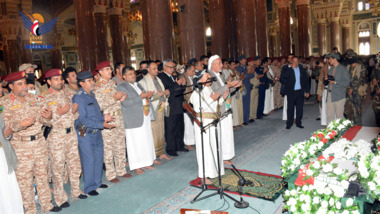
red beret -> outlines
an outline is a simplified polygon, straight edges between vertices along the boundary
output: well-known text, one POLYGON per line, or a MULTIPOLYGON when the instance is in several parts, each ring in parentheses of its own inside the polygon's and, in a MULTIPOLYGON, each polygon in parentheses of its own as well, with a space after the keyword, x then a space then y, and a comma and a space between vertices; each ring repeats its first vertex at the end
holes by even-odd
POLYGON ((91 71, 92 75, 94 76, 100 73, 96 70, 92 70, 94 71, 91 71))
POLYGON ((61 76, 62 74, 62 73, 61 69, 50 69, 46 71, 45 74, 45 79, 47 79, 53 76, 61 76))
POLYGON ((95 70, 99 70, 98 71, 106 67, 110 67, 111 66, 111 62, 109 61, 102 61, 104 62, 100 62, 97 66, 95 70))
POLYGON ((255 60, 253 59, 255 58, 251 57, 247 59, 247 63, 253 61, 255 60))
POLYGON ((5 75, 1 76, 1 81, 5 80, 7 76, 8 75, 5 75))
POLYGON ((12 73, 8 75, 5 79, 5 81, 9 82, 7 83, 11 83, 11 82, 25 78, 25 72, 23 71, 19 71, 12 73))

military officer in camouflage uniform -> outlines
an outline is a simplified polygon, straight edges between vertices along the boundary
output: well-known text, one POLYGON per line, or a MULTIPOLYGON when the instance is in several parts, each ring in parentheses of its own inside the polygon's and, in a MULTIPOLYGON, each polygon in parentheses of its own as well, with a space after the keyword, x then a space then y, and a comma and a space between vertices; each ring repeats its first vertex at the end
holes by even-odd
POLYGON ((32 94, 28 94, 25 74, 22 70, 11 74, 6 79, 12 92, 3 99, 3 110, 2 114, 5 123, 10 125, 13 135, 11 142, 19 161, 16 175, 21 191, 25 213, 37 213, 35 201, 35 194, 33 188, 33 176, 35 178, 38 195, 38 201, 41 206, 42 213, 51 211, 56 212, 60 211, 61 207, 54 207, 51 202, 52 198, 48 181, 48 152, 47 143, 43 135, 41 128, 43 124, 48 124, 52 117, 51 109, 47 107, 43 97, 38 97, 32 94))
POLYGON ((62 75, 63 78, 67 84, 65 84, 64 91, 66 95, 68 95, 72 100, 72 98, 77 91, 78 93, 79 87, 77 83, 77 70, 76 72, 75 68, 69 67, 67 68, 66 68, 62 75))
POLYGON ((348 59, 348 64, 349 64, 347 68, 349 72, 351 78, 349 86, 347 88, 347 95, 345 107, 345 113, 346 117, 352 121, 357 125, 362 126, 362 107, 363 101, 367 93, 368 82, 367 81, 367 73, 366 66, 359 62, 357 56, 356 52, 352 52, 347 55, 348 59))
POLYGON ((102 131, 104 148, 104 161, 106 168, 106 178, 113 183, 121 181, 115 176, 130 177, 132 176, 126 172, 126 155, 125 132, 123 120, 123 116, 121 110, 121 104, 128 96, 123 92, 117 92, 115 81, 111 79, 112 75, 111 63, 109 61, 105 61, 98 64, 96 70, 98 70, 101 76, 95 87, 94 93, 96 98, 103 113, 115 117, 115 123, 116 127, 112 129, 106 129, 102 131))
POLYGON ((79 198, 84 199, 88 197, 82 194, 82 192, 79 187, 80 182, 79 179, 81 172, 81 166, 78 149, 77 137, 74 128, 74 115, 78 110, 78 104, 72 104, 71 100, 71 96, 66 94, 62 89, 62 71, 59 69, 49 69, 45 75, 46 80, 50 87, 44 97, 47 104, 52 109, 53 117, 51 121, 52 129, 47 139, 48 143, 48 148, 51 161, 53 176, 54 197, 57 205, 62 208, 69 207, 68 198, 63 186, 64 180, 63 174, 65 170, 64 166, 66 162, 70 179, 71 193, 72 198, 79 198))

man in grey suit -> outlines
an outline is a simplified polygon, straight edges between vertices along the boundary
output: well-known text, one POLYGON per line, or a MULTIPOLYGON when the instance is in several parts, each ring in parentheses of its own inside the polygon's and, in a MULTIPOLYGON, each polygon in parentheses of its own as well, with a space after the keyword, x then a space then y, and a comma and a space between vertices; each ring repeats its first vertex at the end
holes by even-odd
POLYGON ((126 143, 130 170, 135 170, 136 174, 144 174, 143 168, 148 169, 154 169, 153 164, 160 165, 161 163, 155 159, 156 157, 153 136, 151 126, 151 117, 154 117, 154 111, 150 111, 151 102, 150 101, 155 91, 145 91, 141 85, 136 82, 136 77, 134 69, 129 66, 125 66, 122 71, 123 78, 125 81, 117 85, 117 90, 124 92, 128 95, 126 100, 121 103, 121 108, 122 110, 126 135, 126 143))
MULTIPOLYGON (((336 53, 332 53, 327 56, 329 64, 332 66, 328 71, 328 75, 333 77, 334 80, 329 81, 328 85, 327 106, 327 123, 329 123, 333 120, 337 118, 344 118, 344 107, 346 99, 346 87, 348 87, 350 83, 350 75, 346 67, 339 63, 340 55, 336 53)), ((328 76, 325 76, 324 79, 328 81, 328 76)))

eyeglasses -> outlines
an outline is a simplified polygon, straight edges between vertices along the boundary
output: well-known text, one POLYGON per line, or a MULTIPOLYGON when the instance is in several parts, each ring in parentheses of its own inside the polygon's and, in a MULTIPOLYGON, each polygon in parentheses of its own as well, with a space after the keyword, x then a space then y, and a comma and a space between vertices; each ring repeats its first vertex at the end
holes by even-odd
POLYGON ((166 65, 165 66, 169 68, 173 69, 177 66, 171 66, 173 67, 166 65))

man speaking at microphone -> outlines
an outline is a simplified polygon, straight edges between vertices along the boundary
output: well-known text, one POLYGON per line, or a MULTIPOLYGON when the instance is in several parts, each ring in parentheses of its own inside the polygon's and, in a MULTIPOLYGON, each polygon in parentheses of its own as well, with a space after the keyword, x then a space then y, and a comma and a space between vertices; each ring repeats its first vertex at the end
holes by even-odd
MULTIPOLYGON (((216 80, 211 86, 212 92, 216 93, 220 92, 221 94, 233 92, 236 88, 241 86, 242 82, 237 80, 229 81, 225 84, 221 78, 220 73, 223 68, 222 59, 218 55, 214 55, 209 59, 208 68, 211 77, 217 78, 216 80)), ((221 136, 220 136, 222 148, 222 158, 225 164, 232 164, 231 159, 235 156, 234 143, 233 125, 232 114, 228 114, 225 118, 222 118, 220 123, 221 129, 221 136)), ((220 112, 216 112, 222 114, 231 108, 231 99, 230 94, 224 104, 220 106, 220 112)))

